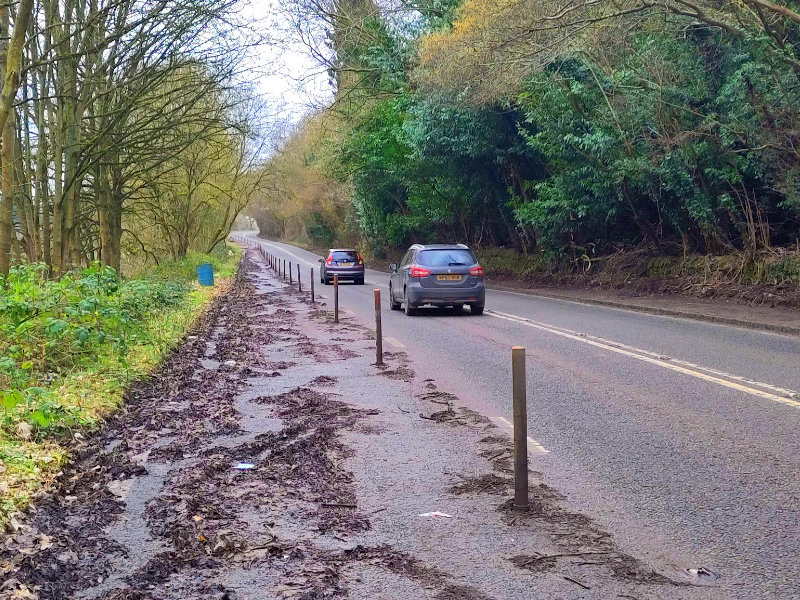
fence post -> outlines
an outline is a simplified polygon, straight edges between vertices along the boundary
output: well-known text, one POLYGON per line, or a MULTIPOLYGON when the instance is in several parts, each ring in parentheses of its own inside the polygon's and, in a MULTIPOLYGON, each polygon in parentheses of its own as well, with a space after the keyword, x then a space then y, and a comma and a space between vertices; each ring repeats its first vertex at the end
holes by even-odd
POLYGON ((314 269, 312 266, 310 269, 310 286, 311 300, 312 304, 315 303, 315 288, 314 269))
POLYGON ((381 294, 380 289, 374 289, 375 320, 376 324, 376 365, 381 366, 384 364, 383 360, 382 337, 381 301, 381 294))
POLYGON ((515 483, 514 510, 527 511, 529 507, 528 467, 527 432, 526 370, 525 357, 525 347, 515 346, 512 350, 512 370, 514 445, 514 477, 515 483))
POLYGON ((301 275, 301 271, 299 263, 297 265, 297 274, 298 292, 302 293, 301 275))
POLYGON ((334 323, 339 323, 339 291, 338 293, 339 286, 338 275, 334 274, 333 282, 334 290, 334 323))
POLYGON ((292 263, 293 262, 289 261, 289 281, 291 286, 293 283, 293 274, 292 263))

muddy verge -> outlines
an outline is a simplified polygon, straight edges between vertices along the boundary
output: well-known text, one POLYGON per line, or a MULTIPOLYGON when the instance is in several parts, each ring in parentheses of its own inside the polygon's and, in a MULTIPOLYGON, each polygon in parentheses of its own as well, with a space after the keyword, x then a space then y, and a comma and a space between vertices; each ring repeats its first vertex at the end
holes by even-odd
POLYGON ((537 481, 532 489, 533 512, 522 516, 507 509, 511 486, 511 441, 483 416, 460 405, 457 397, 438 389, 433 380, 418 382, 407 354, 386 352, 386 367, 374 367, 369 331, 348 317, 334 325, 327 308, 282 285, 253 253, 248 253, 233 288, 215 303, 200 325, 154 376, 130 390, 125 407, 80 449, 51 494, 35 505, 17 531, 0 540, 0 598, 47 600, 97 599, 110 600, 383 598, 417 600, 572 597, 585 586, 608 594, 600 597, 695 597, 683 594, 685 587, 618 550, 609 536, 587 518, 567 511, 558 492, 537 481), (432 518, 424 511, 445 506, 454 514, 432 518))

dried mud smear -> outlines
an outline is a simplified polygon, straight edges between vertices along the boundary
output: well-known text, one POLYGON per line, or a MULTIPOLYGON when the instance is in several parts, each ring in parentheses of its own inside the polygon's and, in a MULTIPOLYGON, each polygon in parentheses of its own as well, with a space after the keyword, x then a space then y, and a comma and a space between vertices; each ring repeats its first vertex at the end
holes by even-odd
POLYGON ((313 541, 323 535, 335 540, 370 527, 369 520, 358 511, 352 474, 341 465, 351 451, 341 442, 340 431, 357 426, 376 412, 356 409, 314 388, 334 388, 338 378, 327 373, 283 394, 258 397, 250 401, 284 425, 279 431, 250 432, 243 428, 236 400, 251 377, 264 378, 302 366, 294 360, 269 360, 269 347, 278 344, 315 360, 345 360, 358 354, 334 344, 321 345, 294 329, 296 299, 287 290, 256 285, 257 267, 246 257, 241 274, 230 293, 216 302, 193 333, 154 376, 129 391, 125 408, 80 448, 53 493, 32 511, 29 526, 4 540, 0 554, 4 570, 0 598, 136 600, 236 599, 237 595, 227 579, 254 577, 275 599, 347 597, 344 574, 357 563, 375 565, 402 576, 448 589, 448 577, 387 546, 319 549, 313 541), (251 462, 255 468, 244 472, 230 468, 238 462, 251 462), (280 538, 274 530, 298 529, 295 536, 280 538))
MULTIPOLYGON (((371 565, 424 585, 439 599, 492 600, 486 595, 388 545, 349 547, 347 536, 370 529, 369 519, 359 511, 352 473, 342 465, 352 451, 342 442, 342 431, 380 431, 368 418, 376 413, 348 405, 333 394, 339 379, 325 372, 285 392, 248 399, 248 406, 281 423, 281 429, 249 429, 242 422, 242 394, 250 380, 295 382, 297 370, 310 364, 340 372, 341 365, 331 364, 358 356, 352 349, 306 337, 297 325, 298 310, 328 326, 330 315, 308 307, 307 300, 263 277, 262 270, 248 256, 231 292, 217 301, 189 340, 168 358, 161 371, 129 392, 126 407, 86 444, 76 448, 76 459, 60 479, 58 489, 32 512, 30 527, 2 540, 3 583, 0 598, 78 599, 131 600, 235 599, 241 586, 264 590, 268 597, 282 599, 347 598, 347 572, 358 565, 371 565), (231 468, 239 462, 253 463, 254 469, 242 471, 231 468)), ((534 513, 521 518, 502 509, 498 517, 515 528, 556 526, 565 533, 559 548, 608 551, 601 562, 616 578, 660 583, 643 565, 617 552, 607 535, 584 517, 566 512, 560 494, 542 484, 533 488, 534 513)), ((510 451, 507 437, 491 433, 481 438, 480 450, 493 472, 455 482, 449 492, 458 495, 507 495, 510 488, 510 451)), ((421 400, 436 408, 419 424, 473 427, 480 432, 490 427, 484 416, 456 405, 459 399, 428 382, 421 400)), ((398 364, 386 378, 414 378, 404 353, 386 354, 398 364)), ((363 334, 363 328, 345 322, 340 329, 363 334)), ((522 557, 519 568, 531 567, 522 557)))

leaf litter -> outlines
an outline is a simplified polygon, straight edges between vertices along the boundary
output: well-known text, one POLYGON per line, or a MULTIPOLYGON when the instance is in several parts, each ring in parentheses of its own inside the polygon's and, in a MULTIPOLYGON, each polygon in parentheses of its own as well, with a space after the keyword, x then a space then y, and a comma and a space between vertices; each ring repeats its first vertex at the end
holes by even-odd
MULTIPOLYGON (((218 299, 186 342, 170 355, 160 371, 128 392, 125 408, 91 439, 75 443, 75 460, 64 471, 55 490, 38 502, 14 532, 0 541, 0 598, 134 600, 237 600, 244 588, 260 589, 273 598, 289 600, 348 597, 348 571, 358 564, 381 568, 435 590, 435 599, 490 600, 484 593, 455 581, 446 573, 388 545, 351 545, 349 537, 372 528, 369 517, 361 512, 352 473, 344 466, 351 453, 340 434, 360 429, 376 411, 353 407, 329 392, 339 381, 331 374, 317 374, 305 384, 287 388, 274 378, 276 393, 247 400, 283 421, 279 431, 250 431, 242 426, 240 396, 251 379, 265 381, 265 372, 292 375, 307 364, 346 360, 358 354, 337 344, 320 344, 296 328, 298 306, 323 326, 333 327, 329 315, 288 289, 267 284, 263 270, 248 253, 231 292, 218 299), (207 359, 225 368, 203 368, 207 359), (236 470, 240 463, 253 469, 236 470)), ((556 538, 559 549, 603 553, 617 577, 653 583, 657 575, 618 551, 588 519, 565 511, 560 494, 543 485, 533 486, 534 513, 520 519, 501 506, 499 519, 514 528, 540 523, 564 528, 565 538, 556 538)), ((487 475, 463 477, 450 488, 452 495, 502 494, 510 488, 508 438, 493 433, 480 439, 478 450, 494 470, 487 475)), ((422 417, 441 424, 490 430, 488 419, 457 404, 458 399, 427 381, 420 401, 446 407, 422 417)), ((537 562, 550 567, 554 557, 517 556, 510 562, 529 572, 537 562)), ((414 378, 406 357, 399 356, 398 379, 414 378)), ((340 330, 362 331, 355 324, 345 323, 340 330)))

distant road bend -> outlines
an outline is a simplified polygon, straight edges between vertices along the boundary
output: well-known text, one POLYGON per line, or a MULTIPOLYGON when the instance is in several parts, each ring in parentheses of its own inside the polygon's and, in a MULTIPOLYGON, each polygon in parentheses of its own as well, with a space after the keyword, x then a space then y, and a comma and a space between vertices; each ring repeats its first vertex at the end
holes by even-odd
MULTIPOLYGON (((498 291, 488 291, 484 317, 422 309, 416 318, 384 309, 383 328, 387 349, 402 349, 412 356, 418 375, 435 378, 440 386, 457 394, 464 403, 506 426, 510 417, 510 346, 525 345, 528 359, 529 433, 534 440, 532 467, 568 498, 569 503, 613 533, 619 545, 665 570, 706 567, 722 577, 709 591, 709 598, 800 598, 800 380, 800 338, 498 291)), ((387 273, 367 270, 367 286, 342 285, 339 304, 368 323, 372 317, 372 288, 387 290, 387 273)), ((290 245, 259 239, 255 233, 245 234, 273 254, 305 267, 319 268, 318 255, 290 245)), ((318 284, 318 292, 331 299, 331 288, 318 284)))

